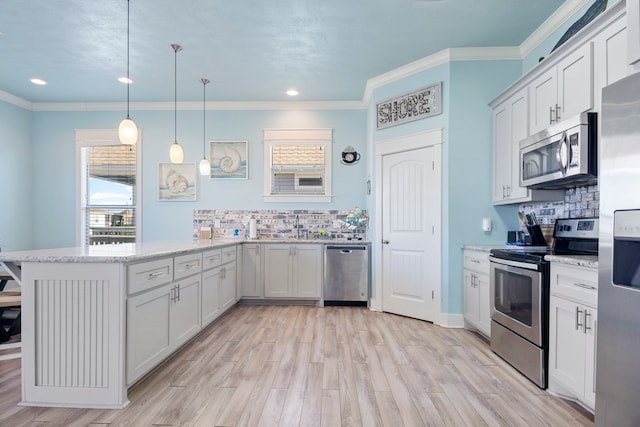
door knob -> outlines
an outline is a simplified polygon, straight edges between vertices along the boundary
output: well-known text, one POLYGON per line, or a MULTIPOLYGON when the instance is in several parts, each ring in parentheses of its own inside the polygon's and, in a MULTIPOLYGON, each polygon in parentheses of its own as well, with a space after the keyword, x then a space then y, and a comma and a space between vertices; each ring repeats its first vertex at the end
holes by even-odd
POLYGON ((381 241, 383 242, 381 243, 386 245, 390 243, 389 240, 384 240, 384 239, 381 241))

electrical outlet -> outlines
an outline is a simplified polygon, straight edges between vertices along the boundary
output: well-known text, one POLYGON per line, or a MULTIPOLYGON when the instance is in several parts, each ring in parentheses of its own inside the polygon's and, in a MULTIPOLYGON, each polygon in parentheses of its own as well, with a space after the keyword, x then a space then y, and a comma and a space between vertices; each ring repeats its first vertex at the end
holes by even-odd
POLYGON ((221 223, 220 219, 215 219, 214 222, 214 226, 215 228, 219 228, 221 227, 221 223))

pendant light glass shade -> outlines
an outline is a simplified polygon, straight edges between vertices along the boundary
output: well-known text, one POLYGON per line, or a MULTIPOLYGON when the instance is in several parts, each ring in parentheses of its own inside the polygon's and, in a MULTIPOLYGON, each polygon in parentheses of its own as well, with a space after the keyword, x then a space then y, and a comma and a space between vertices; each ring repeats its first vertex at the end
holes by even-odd
POLYGON ((169 152, 171 162, 174 163, 182 163, 184 158, 184 153, 182 148, 180 144, 176 141, 171 145, 170 150, 170 154, 169 152))
POLYGON ((203 85, 203 158, 199 164, 199 170, 201 175, 205 176, 210 175, 211 171, 211 166, 209 161, 206 157, 206 85, 210 82, 207 78, 202 78, 201 81, 203 85))
POLYGON ((119 126, 119 139, 122 144, 130 145, 134 145, 137 141, 138 137, 138 130, 136 125, 132 119, 128 116, 122 120, 119 126))
POLYGON ((129 145, 133 145, 137 142, 138 136, 138 130, 135 122, 131 119, 129 114, 130 110, 130 87, 131 82, 129 74, 129 49, 130 15, 130 1, 127 0, 127 84, 127 117, 120 122, 119 129, 119 139, 122 144, 129 145))
POLYGON ((177 140, 177 53, 182 50, 181 46, 176 44, 172 44, 171 47, 173 48, 175 56, 174 63, 174 129, 174 143, 171 145, 169 154, 171 163, 182 163, 184 157, 184 153, 182 148, 177 140))

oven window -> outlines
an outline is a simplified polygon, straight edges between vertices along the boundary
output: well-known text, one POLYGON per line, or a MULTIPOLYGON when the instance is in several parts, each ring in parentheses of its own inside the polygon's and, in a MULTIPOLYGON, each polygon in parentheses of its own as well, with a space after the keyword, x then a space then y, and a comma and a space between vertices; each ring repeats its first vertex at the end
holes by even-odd
POLYGON ((532 308, 533 304, 533 287, 532 278, 527 276, 495 268, 495 285, 494 306, 496 310, 530 327, 532 326, 532 322, 533 312, 532 308))

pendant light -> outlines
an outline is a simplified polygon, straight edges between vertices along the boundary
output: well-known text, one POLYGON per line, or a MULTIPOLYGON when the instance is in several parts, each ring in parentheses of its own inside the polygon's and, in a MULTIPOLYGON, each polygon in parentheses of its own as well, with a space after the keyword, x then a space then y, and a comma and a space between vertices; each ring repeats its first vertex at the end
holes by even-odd
POLYGON ((119 139, 122 144, 133 145, 137 142, 138 136, 138 130, 135 122, 131 119, 129 114, 130 110, 129 104, 130 104, 129 94, 130 90, 129 87, 131 83, 129 72, 129 30, 130 26, 129 22, 130 10, 130 1, 127 0, 127 82, 126 80, 127 88, 127 117, 120 122, 119 129, 119 139))
POLYGON ((173 49, 175 54, 174 67, 174 75, 175 77, 174 84, 174 142, 170 148, 170 159, 172 163, 182 163, 184 157, 184 153, 182 148, 177 140, 177 53, 182 50, 182 46, 175 44, 170 45, 173 49))
POLYGON ((207 78, 203 78, 199 81, 201 81, 203 85, 203 159, 200 161, 199 166, 200 174, 204 176, 210 175, 211 171, 211 168, 209 160, 207 160, 206 155, 206 85, 210 82, 207 78))

